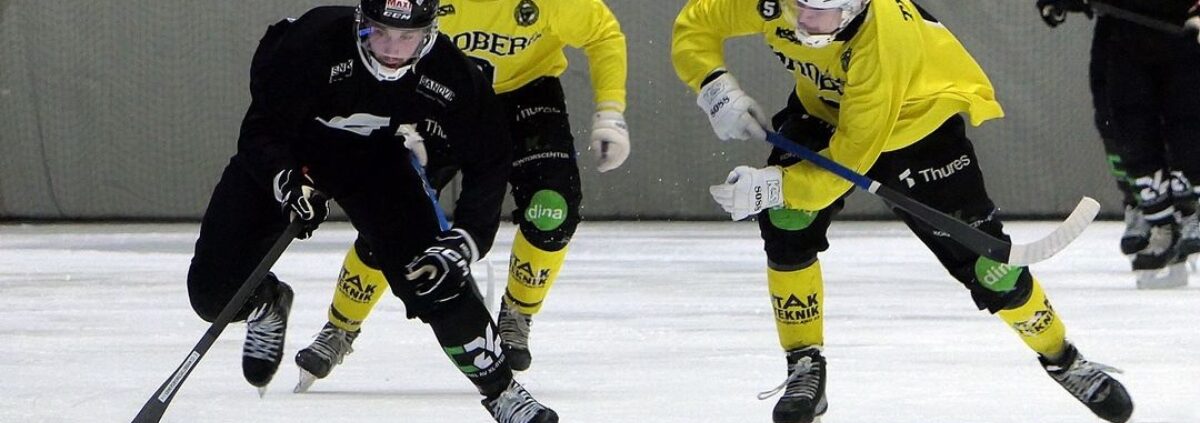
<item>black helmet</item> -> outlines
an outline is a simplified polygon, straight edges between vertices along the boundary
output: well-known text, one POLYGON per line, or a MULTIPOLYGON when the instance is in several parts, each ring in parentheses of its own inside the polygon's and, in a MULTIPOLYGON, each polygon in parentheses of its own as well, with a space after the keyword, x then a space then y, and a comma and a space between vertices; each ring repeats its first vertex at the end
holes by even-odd
POLYGON ((439 0, 361 0, 360 9, 365 17, 378 23, 392 27, 411 29, 428 27, 432 24, 436 16, 439 5, 439 0))

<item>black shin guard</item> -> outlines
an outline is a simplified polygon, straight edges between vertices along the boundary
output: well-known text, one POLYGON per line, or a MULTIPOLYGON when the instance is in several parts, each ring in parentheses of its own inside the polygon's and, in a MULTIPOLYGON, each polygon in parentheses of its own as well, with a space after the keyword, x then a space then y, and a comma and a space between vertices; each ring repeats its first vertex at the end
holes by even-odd
POLYGON ((459 369, 477 388, 481 394, 488 398, 493 398, 506 389, 512 378, 512 371, 500 347, 500 340, 497 329, 486 308, 477 295, 462 295, 427 315, 421 316, 422 320, 430 325, 441 346, 451 360, 459 369))

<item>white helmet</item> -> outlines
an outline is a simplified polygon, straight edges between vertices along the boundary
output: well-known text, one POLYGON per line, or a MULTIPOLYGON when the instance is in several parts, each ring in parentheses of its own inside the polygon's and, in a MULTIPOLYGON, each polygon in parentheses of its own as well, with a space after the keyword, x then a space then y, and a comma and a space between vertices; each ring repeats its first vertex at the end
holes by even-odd
POLYGON ((839 33, 852 21, 866 9, 871 0, 782 0, 784 4, 785 17, 796 27, 797 37, 801 43, 809 47, 820 48, 831 44, 839 33))

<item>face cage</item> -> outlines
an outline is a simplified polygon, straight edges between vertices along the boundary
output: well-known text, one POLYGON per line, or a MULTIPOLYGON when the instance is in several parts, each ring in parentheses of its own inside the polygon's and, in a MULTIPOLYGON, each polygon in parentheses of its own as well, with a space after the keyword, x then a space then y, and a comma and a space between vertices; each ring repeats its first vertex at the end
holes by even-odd
POLYGON ((430 51, 439 32, 436 18, 430 25, 424 38, 414 51, 414 56, 405 64, 398 68, 391 68, 384 65, 376 58, 370 47, 369 41, 370 27, 374 26, 387 27, 389 26, 374 21, 364 15, 360 7, 356 10, 355 23, 355 35, 360 58, 369 72, 379 81, 394 81, 401 78, 423 57, 430 51))
POLYGON ((807 31, 798 24, 798 15, 794 8, 800 7, 794 3, 798 0, 784 0, 791 6, 783 8, 787 12, 785 18, 791 22, 796 32, 797 38, 803 45, 813 48, 823 48, 833 43, 838 35, 845 29, 852 20, 865 11, 871 0, 864 0, 856 7, 851 2, 837 8, 841 10, 842 17, 837 29, 827 34, 812 34, 807 31))

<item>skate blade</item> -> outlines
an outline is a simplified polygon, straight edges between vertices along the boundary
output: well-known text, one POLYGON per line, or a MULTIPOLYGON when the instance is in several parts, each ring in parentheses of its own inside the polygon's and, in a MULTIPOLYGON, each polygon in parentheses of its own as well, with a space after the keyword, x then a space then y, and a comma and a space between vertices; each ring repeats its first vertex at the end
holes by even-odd
POLYGON ((260 398, 260 399, 265 397, 265 394, 267 390, 267 389, 266 385, 261 387, 257 387, 257 391, 260 398))
POLYGON ((1187 263, 1177 263, 1168 266, 1162 269, 1136 271, 1137 275, 1137 288, 1146 290, 1169 289, 1183 287, 1188 284, 1188 267, 1187 263))
POLYGON ((1189 272, 1195 273, 1197 270, 1197 262, 1200 258, 1200 254, 1193 254, 1188 257, 1186 261, 1189 272))
POLYGON ((318 378, 314 375, 305 370, 301 369, 300 371, 299 380, 298 384, 294 388, 292 393, 304 393, 308 391, 318 378))

